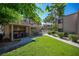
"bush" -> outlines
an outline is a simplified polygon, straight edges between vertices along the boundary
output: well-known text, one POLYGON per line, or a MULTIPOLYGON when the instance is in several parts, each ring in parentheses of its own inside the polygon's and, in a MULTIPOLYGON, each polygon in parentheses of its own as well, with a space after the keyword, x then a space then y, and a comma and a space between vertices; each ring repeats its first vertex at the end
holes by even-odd
POLYGON ((69 34, 68 38, 69 36, 69 40, 70 39, 75 42, 77 42, 78 38, 77 35, 73 34, 69 34))
POLYGON ((65 37, 68 37, 68 33, 66 31, 64 34, 65 37))
POLYGON ((50 32, 49 30, 48 34, 52 34, 51 30, 50 32))
POLYGON ((58 36, 61 38, 65 37, 64 36, 64 33, 62 32, 58 32, 58 36))
POLYGON ((53 31, 52 30, 52 34, 55 34, 57 32, 53 31))
POLYGON ((48 34, 55 34, 55 31, 49 31, 48 34))

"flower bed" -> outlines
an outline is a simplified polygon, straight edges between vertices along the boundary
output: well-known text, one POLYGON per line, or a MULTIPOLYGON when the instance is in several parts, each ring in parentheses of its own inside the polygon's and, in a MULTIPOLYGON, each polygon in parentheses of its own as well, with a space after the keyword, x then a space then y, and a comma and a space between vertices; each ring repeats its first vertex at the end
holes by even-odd
POLYGON ((48 34, 53 35, 53 36, 61 38, 65 40, 69 40, 75 42, 75 43, 79 43, 79 38, 76 34, 72 34, 61 32, 54 32, 50 31, 52 32, 48 32, 48 34))

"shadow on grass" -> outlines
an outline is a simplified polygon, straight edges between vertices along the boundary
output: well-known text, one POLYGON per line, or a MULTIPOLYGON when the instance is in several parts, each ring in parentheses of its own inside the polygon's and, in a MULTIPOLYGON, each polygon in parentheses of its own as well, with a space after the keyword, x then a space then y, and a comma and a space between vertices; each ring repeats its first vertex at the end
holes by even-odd
POLYGON ((36 41, 34 40, 32 40, 26 43, 20 44, 18 43, 14 45, 11 47, 12 46, 5 48, 5 47, 1 49, 0 50, 0 55, 3 55, 1 54, 6 53, 16 49, 21 47, 29 43, 34 42, 36 41))

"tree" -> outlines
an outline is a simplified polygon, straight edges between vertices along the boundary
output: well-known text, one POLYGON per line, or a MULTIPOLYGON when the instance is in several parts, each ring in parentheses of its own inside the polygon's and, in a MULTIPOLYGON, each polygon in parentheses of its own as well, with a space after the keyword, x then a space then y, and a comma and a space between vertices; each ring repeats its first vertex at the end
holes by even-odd
POLYGON ((53 17, 54 20, 53 21, 54 25, 56 25, 56 27, 58 23, 57 22, 58 20, 62 20, 63 19, 64 11, 64 7, 67 5, 64 3, 52 3, 51 6, 47 6, 46 10, 49 12, 50 12, 50 13, 53 17))
POLYGON ((50 13, 44 20, 44 22, 48 22, 52 23, 53 19, 54 19, 52 15, 50 13))
MULTIPOLYGON (((35 5, 37 4, 31 3, 32 4, 26 3, 28 4, 24 3, 6 3, 4 4, 0 4, 0 24, 7 24, 11 22, 14 22, 18 20, 21 20, 25 17, 29 17, 33 18, 34 21, 36 21, 34 19, 38 18, 39 16, 36 17, 37 13, 37 11, 39 11, 43 12, 40 8, 35 5)), ((39 19, 37 19, 37 20, 38 20, 39 19)))
POLYGON ((64 7, 67 5, 64 3, 52 3, 51 6, 47 6, 46 10, 49 12, 50 12, 51 16, 52 14, 55 20, 58 18, 62 18, 64 14, 64 7))
POLYGON ((34 17, 29 17, 30 19, 31 20, 38 24, 41 24, 41 19, 37 13, 32 16, 34 17))

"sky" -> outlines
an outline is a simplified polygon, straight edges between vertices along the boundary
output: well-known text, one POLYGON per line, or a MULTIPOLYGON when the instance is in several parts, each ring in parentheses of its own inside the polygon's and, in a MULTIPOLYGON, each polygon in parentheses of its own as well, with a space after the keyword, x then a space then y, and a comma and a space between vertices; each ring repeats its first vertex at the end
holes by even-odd
MULTIPOLYGON (((79 10, 79 3, 68 3, 65 8, 64 11, 64 15, 67 15, 75 13, 79 10)), ((40 4, 35 4, 39 7, 44 11, 45 11, 46 6, 50 6, 50 3, 43 3, 42 5, 40 4)), ((41 14, 38 15, 42 18, 40 19, 43 19, 48 16, 49 13, 48 12, 44 12, 43 15, 39 15, 41 14)))

